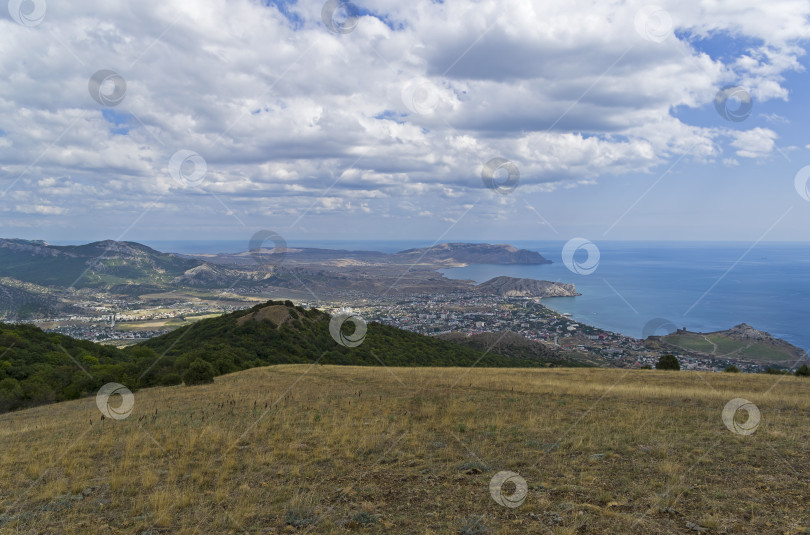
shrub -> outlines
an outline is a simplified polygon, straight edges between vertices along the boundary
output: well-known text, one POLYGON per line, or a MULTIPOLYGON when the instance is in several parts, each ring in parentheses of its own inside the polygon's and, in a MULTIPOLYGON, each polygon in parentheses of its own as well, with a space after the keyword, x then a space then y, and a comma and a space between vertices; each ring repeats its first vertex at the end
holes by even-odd
POLYGON ((731 365, 724 369, 726 370, 723 371, 730 373, 738 373, 741 371, 736 366, 732 365, 731 365))
POLYGON ((652 366, 648 364, 641 366, 640 369, 652 369, 652 366))
POLYGON ((167 373, 159 378, 159 384, 163 386, 171 386, 180 384, 183 381, 181 377, 178 373, 167 373))
POLYGON ((376 515, 369 513, 365 511, 362 511, 357 513, 352 516, 352 522, 362 525, 368 525, 377 523, 378 519, 376 515))
POLYGON ((285 523, 296 528, 302 528, 316 524, 317 518, 313 510, 307 507, 300 506, 293 507, 287 510, 285 514, 285 523))
POLYGON ((674 355, 668 354, 660 357, 658 362, 656 368, 660 370, 680 370, 680 365, 678 360, 674 355))
POLYGON ((188 369, 183 376, 183 381, 187 386, 214 383, 215 370, 211 364, 199 358, 190 364, 188 369))
POLYGON ((0 411, 5 411, 15 409, 21 405, 24 395, 22 388, 17 380, 13 378, 5 378, 0 383, 0 411))
POLYGON ((459 535, 482 535, 490 532, 485 524, 483 516, 471 516, 462 519, 459 531, 459 535))
POLYGON ((795 375, 798 376, 806 377, 810 376, 810 367, 806 364, 804 364, 796 370, 795 375))

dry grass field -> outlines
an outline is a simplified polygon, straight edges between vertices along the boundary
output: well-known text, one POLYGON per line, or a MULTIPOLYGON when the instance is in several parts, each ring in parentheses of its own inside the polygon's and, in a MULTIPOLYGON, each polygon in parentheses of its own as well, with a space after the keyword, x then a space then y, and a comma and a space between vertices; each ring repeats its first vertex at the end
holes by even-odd
MULTIPOLYGON (((255 369, 220 377, 210 386, 157 388, 135 392, 132 412, 124 420, 102 419, 94 397, 0 416, 0 533, 97 533, 420 533, 671 534, 700 533, 793 534, 810 532, 809 448, 810 434, 810 381, 792 377, 602 369, 396 369, 297 365, 255 369), (762 418, 756 432, 747 436, 730 431, 720 417, 724 407, 733 398, 746 398, 758 407, 762 418), (502 506, 490 496, 490 481, 501 471, 517 472, 529 487, 519 507, 502 506)), ((514 481, 502 487, 503 495, 521 491, 514 481)))

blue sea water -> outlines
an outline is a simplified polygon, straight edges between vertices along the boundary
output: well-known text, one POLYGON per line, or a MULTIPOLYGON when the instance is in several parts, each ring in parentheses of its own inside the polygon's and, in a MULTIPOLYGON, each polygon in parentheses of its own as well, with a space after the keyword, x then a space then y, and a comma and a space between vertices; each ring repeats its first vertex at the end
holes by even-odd
MULTIPOLYGON (((482 282, 499 275, 530 278, 575 284, 582 296, 544 299, 542 303, 559 312, 570 313, 575 320, 609 330, 639 338, 648 322, 660 318, 693 331, 708 332, 726 329, 743 322, 810 351, 810 243, 760 243, 753 247, 746 243, 670 242, 597 242, 600 262, 592 274, 576 274, 565 266, 562 259, 563 242, 513 242, 516 246, 537 251, 554 264, 509 266, 479 265, 442 270, 448 278, 469 279, 482 282)), ((574 260, 582 263, 587 255, 584 251, 574 260)))

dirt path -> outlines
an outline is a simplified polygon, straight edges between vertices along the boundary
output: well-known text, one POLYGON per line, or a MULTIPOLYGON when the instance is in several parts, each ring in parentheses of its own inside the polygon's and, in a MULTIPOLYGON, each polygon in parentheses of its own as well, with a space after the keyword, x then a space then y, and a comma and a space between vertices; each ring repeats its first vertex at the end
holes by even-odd
POLYGON ((716 355, 717 353, 717 345, 712 341, 705 335, 702 335, 703 339, 707 341, 708 343, 712 345, 713 349, 712 350, 711 355, 716 355))

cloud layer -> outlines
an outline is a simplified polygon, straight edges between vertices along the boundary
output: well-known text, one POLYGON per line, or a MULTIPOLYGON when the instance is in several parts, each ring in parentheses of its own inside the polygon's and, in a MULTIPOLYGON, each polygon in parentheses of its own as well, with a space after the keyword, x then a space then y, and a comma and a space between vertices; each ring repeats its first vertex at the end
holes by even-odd
POLYGON ((543 2, 504 0, 426 2, 365 1, 352 32, 334 34, 324 24, 323 2, 288 2, 147 0, 129 5, 82 0, 48 4, 41 21, 11 16, 0 20, 0 206, 6 225, 22 227, 44 217, 69 222, 87 214, 116 212, 132 219, 148 209, 153 213, 181 213, 205 195, 217 200, 208 209, 233 216, 243 225, 276 217, 302 223, 311 215, 327 213, 419 216, 452 221, 483 196, 491 196, 493 212, 516 201, 483 188, 480 169, 492 158, 503 157, 519 166, 521 192, 537 192, 652 170, 681 158, 702 161, 770 158, 779 135, 773 128, 724 121, 714 109, 719 88, 742 85, 757 103, 790 99, 784 75, 801 69, 802 44, 810 35, 810 3, 793 0, 704 2, 699 7, 672 1, 653 8, 639 2, 543 2), (709 117, 691 123, 678 117, 681 109, 700 110, 709 117), (93 74, 105 69, 121 75, 92 84, 93 74), (199 154, 178 165, 170 161, 179 150, 199 154), (123 88, 121 103, 107 101, 123 88))

